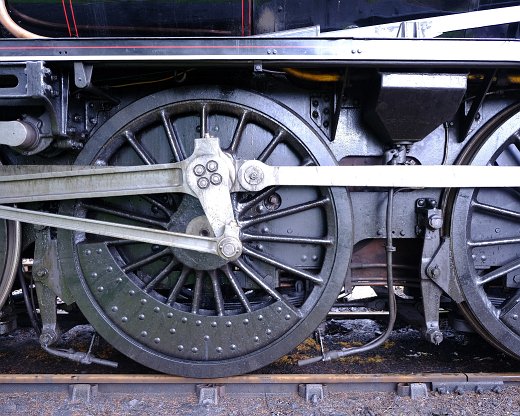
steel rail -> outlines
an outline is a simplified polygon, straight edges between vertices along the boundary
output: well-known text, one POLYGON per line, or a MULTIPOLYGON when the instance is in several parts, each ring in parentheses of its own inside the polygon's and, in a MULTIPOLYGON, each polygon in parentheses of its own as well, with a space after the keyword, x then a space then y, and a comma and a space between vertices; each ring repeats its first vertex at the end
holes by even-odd
POLYGON ((279 394, 296 393, 302 385, 327 385, 327 391, 335 392, 354 391, 396 391, 398 386, 422 383, 432 386, 445 384, 453 386, 475 385, 481 383, 488 386, 504 386, 520 384, 520 373, 459 373, 378 374, 257 374, 209 379, 186 378, 166 375, 137 374, 133 375, 113 374, 0 374, 0 393, 23 391, 54 391, 60 390, 69 391, 77 385, 95 387, 98 393, 149 393, 152 387, 154 393, 196 393, 199 386, 212 387, 225 387, 225 394, 254 394, 275 393, 279 394))

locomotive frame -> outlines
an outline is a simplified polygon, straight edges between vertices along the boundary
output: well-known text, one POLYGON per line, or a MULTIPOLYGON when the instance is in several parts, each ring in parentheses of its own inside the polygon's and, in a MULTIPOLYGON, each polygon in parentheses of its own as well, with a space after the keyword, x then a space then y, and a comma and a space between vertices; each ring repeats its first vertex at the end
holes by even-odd
MULTIPOLYGON (((435 345, 442 341, 438 307, 459 305, 467 320, 490 342, 511 355, 520 356, 520 329, 518 321, 520 238, 516 229, 518 198, 520 41, 516 39, 386 39, 349 37, 354 29, 316 37, 128 39, 3 39, 0 43, 0 106, 6 111, 0 126, 4 162, 0 179, 1 199, 0 215, 3 219, 28 223, 22 239, 19 223, 3 221, 4 267, 1 298, 5 304, 17 273, 26 292, 26 280, 18 266, 23 252, 34 260, 32 272, 40 310, 42 347, 50 353, 83 362, 110 364, 87 353, 70 353, 52 348, 59 338, 57 297, 66 304, 75 304, 104 338, 127 355, 157 370, 195 377, 214 377, 252 371, 293 348, 320 323, 342 289, 348 293, 356 284, 381 287, 391 318, 386 333, 364 347, 330 352, 309 362, 341 357, 378 346, 389 335, 399 307, 410 308, 406 298, 396 300, 393 285, 404 286, 410 299, 420 302, 425 337, 435 345), (165 89, 164 81, 177 85, 165 89)), ((504 22, 515 21, 519 7, 512 7, 504 22)))

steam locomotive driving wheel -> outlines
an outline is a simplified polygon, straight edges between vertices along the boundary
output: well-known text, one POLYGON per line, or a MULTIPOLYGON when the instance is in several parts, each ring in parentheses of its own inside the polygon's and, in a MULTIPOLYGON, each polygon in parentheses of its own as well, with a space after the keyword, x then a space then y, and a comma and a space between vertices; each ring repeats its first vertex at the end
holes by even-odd
MULTIPOLYGON (((338 188, 292 187, 271 187, 255 193, 231 193, 231 199, 243 247, 241 256, 231 262, 212 254, 59 230, 58 236, 60 256, 66 284, 84 315, 104 338, 122 352, 140 363, 163 372, 195 377, 213 377, 244 373, 266 365, 290 350, 307 337, 326 315, 342 286, 351 252, 351 210, 347 190, 338 188)), ((77 159, 77 164, 130 165, 178 162, 193 153, 195 138, 212 135, 219 138, 223 152, 235 159, 258 159, 273 165, 335 164, 334 159, 317 134, 296 114, 274 101, 255 93, 213 88, 190 88, 157 93, 140 99, 116 114, 95 133, 77 159)), ((163 194, 76 201, 64 204, 61 210, 65 214, 203 236, 212 236, 212 230, 197 197, 183 194, 163 194)), ((205 166, 209 173, 214 166, 205 166)))
MULTIPOLYGON (((462 305, 462 311, 478 332, 493 345, 514 356, 520 358, 520 190, 516 188, 468 189, 459 190, 453 207, 452 228, 452 241, 458 281, 465 300, 462 305)), ((463 159, 462 163, 478 165, 517 166, 520 162, 520 114, 518 105, 504 111, 484 127, 463 159)))

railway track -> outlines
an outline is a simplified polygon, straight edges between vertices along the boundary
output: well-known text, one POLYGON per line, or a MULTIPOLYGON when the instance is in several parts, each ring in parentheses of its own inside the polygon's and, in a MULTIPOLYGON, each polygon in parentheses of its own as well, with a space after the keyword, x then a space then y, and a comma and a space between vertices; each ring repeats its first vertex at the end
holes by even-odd
POLYGON ((443 415, 501 414, 515 415, 520 391, 520 373, 430 373, 426 374, 346 374, 342 375, 314 374, 287 375, 281 374, 259 374, 216 379, 192 379, 160 375, 109 375, 97 374, 83 375, 73 374, 47 375, 25 374, 0 376, 0 414, 49 415, 149 415, 167 414, 192 416, 209 415, 214 416, 227 415, 354 415, 367 416, 400 414, 443 415))
POLYGON ((321 400, 326 392, 350 392, 355 391, 396 392, 400 395, 409 395, 409 389, 419 385, 427 391, 432 390, 442 394, 472 392, 480 393, 491 391, 498 393, 504 388, 510 386, 520 386, 520 373, 421 373, 417 374, 257 374, 209 379, 187 378, 167 375, 135 374, 4 374, 0 375, 0 394, 11 392, 69 392, 73 395, 85 397, 93 392, 97 394, 124 393, 147 393, 147 392, 176 394, 195 393, 203 400, 211 394, 221 395, 274 393, 279 394, 299 393, 309 400, 316 400, 312 396, 321 390, 321 400))

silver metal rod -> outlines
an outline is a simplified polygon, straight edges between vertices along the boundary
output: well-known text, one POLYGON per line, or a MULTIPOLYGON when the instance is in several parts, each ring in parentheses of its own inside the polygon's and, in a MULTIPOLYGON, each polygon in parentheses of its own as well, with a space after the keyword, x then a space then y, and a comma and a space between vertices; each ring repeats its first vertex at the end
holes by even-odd
POLYGON ((520 6, 507 7, 446 15, 442 16, 377 25, 322 33, 318 35, 322 37, 345 37, 388 38, 403 37, 410 38, 432 38, 443 34, 449 32, 467 29, 491 26, 516 22, 520 20, 520 6))
POLYGON ((149 166, 106 167, 103 168, 95 167, 56 166, 52 167, 38 166, 0 166, 0 203, 13 203, 90 198, 175 192, 191 193, 190 189, 184 185, 182 164, 164 164, 149 166))
POLYGON ((343 166, 339 167, 323 166, 289 167, 284 166, 276 167, 268 166, 257 161, 248 161, 239 170, 238 179, 244 190, 257 191, 267 187, 276 185, 293 186, 387 187, 432 188, 481 188, 520 187, 520 167, 504 166, 469 166, 465 165, 449 166, 418 165, 410 166, 404 165, 368 166, 343 166), (254 172, 263 177, 260 183, 258 179, 252 180, 250 175, 254 172))
POLYGON ((57 62, 137 62, 148 61, 173 62, 177 61, 197 63, 220 62, 230 65, 243 63, 247 65, 256 60, 267 63, 272 61, 278 65, 289 65, 314 62, 324 66, 328 63, 336 67, 340 65, 368 65, 377 66, 390 63, 394 66, 409 66, 416 64, 429 67, 434 66, 445 68, 450 65, 463 66, 491 65, 495 67, 520 64, 520 39, 419 39, 399 38, 393 39, 315 38, 308 39, 276 38, 270 39, 252 38, 211 38, 212 48, 200 49, 200 40, 189 38, 145 40, 125 39, 109 40, 98 38, 71 41, 56 39, 49 43, 45 40, 4 40, 1 47, 0 62, 21 62, 34 61, 57 62))
POLYGON ((217 246, 217 240, 213 238, 196 236, 185 234, 145 228, 122 224, 112 223, 83 218, 72 217, 50 213, 33 211, 5 206, 0 206, 0 218, 41 225, 106 236, 125 239, 147 243, 180 248, 218 255, 217 246))
MULTIPOLYGON (((286 186, 397 187, 426 188, 520 187, 520 167, 506 166, 377 166, 323 166, 275 167, 266 165, 258 161, 240 161, 241 167, 235 184, 231 186, 231 191, 258 191, 269 186, 280 185, 286 186), (246 171, 250 165, 263 175, 262 181, 254 184, 249 183, 246 171)), ((166 193, 185 193, 194 195, 192 190, 184 181, 184 171, 182 163, 160 165, 95 168, 61 167, 7 166, 0 167, 0 204, 75 199, 166 193)))

